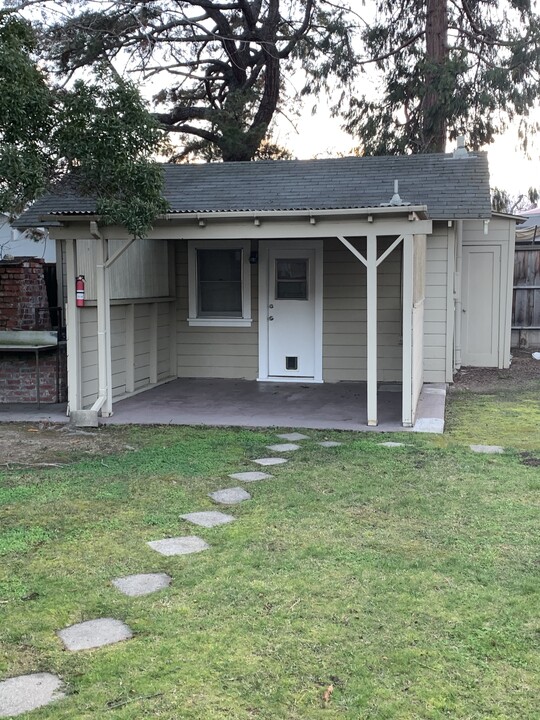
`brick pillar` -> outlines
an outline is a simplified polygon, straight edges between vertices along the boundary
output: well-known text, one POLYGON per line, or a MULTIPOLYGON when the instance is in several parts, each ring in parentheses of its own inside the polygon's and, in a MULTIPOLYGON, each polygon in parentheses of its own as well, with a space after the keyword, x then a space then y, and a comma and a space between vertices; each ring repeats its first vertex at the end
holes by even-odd
POLYGON ((26 257, 20 257, 10 260, 0 260, 0 330, 51 330, 48 301, 43 267, 45 262, 41 259, 26 257))

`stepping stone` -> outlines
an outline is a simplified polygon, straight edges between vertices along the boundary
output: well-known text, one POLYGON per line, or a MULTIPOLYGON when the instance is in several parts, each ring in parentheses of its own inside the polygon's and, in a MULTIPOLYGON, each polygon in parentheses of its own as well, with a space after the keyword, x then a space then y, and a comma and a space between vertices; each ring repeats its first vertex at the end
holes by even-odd
POLYGON ((398 442, 382 442, 384 443, 379 443, 380 446, 392 448, 397 447, 402 447, 406 444, 398 442))
POLYGON ((470 445, 470 449, 474 452, 478 453, 491 454, 504 454, 504 448, 500 446, 492 445, 470 445))
POLYGON ((112 644, 132 638, 133 634, 129 627, 121 621, 111 618, 101 618, 76 624, 56 632, 63 642, 66 648, 71 651, 75 651, 100 647, 112 644))
POLYGON ((180 515, 181 518, 194 524, 200 526, 207 528, 218 526, 232 522, 236 519, 232 516, 218 511, 202 511, 200 512, 196 512, 180 515))
MULTIPOLYGON (((251 499, 251 495, 242 488, 240 487, 235 487, 219 490, 209 494, 209 497, 218 503, 228 505, 238 504, 246 500, 251 499)), ((264 475, 264 472, 259 474, 264 475)))
POLYGON ((322 441, 317 443, 319 446, 327 448, 336 447, 341 446, 343 443, 335 441, 322 441))
POLYGON ((18 716, 57 701, 65 697, 65 693, 62 691, 63 683, 58 676, 48 673, 37 673, 10 678, 0 683, 0 717, 4 718, 18 716))
POLYGON ((262 466, 269 466, 283 464, 289 461, 284 458, 261 458, 259 459, 254 459, 253 462, 258 464, 262 466))
POLYGON ((197 536, 182 536, 184 537, 168 538, 155 541, 151 541, 147 543, 150 547, 165 556, 185 555, 200 552, 210 548, 206 542, 197 536))
POLYGON ((131 597, 144 596, 165 588, 169 586, 171 582, 171 577, 165 573, 154 573, 150 574, 135 574, 111 580, 113 585, 124 594, 131 597))
POLYGON ((296 432, 291 433, 279 434, 278 433, 277 437, 284 440, 294 442, 309 439, 309 437, 303 434, 296 432))
POLYGON ((298 450, 301 447, 292 443, 282 443, 284 444, 279 444, 267 446, 267 450, 268 449, 274 452, 289 452, 298 450))
POLYGON ((262 480, 267 479, 272 477, 272 475, 263 472, 257 471, 250 471, 246 472, 235 473, 230 475, 228 477, 245 482, 253 482, 262 480))

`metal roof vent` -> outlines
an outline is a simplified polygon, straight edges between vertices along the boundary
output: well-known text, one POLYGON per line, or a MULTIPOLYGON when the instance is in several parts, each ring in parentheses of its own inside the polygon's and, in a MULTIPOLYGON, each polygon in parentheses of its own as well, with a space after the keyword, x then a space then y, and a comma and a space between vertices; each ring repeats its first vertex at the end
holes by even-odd
POLYGON ((465 158, 469 156, 465 143, 465 136, 457 136, 457 146, 453 153, 453 157, 458 159, 465 158))
POLYGON ((396 178, 394 181, 394 194, 391 199, 389 203, 380 203, 380 207, 386 207, 407 206, 411 204, 410 202, 404 202, 401 198, 399 194, 399 182, 396 178))

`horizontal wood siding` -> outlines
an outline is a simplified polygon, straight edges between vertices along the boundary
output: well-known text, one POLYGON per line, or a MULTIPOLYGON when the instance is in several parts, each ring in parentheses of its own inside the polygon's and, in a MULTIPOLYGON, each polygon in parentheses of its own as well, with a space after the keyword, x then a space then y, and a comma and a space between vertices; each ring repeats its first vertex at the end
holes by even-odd
POLYGON ((98 363, 97 340, 97 311, 95 307, 84 307, 79 310, 80 328, 81 358, 81 385, 82 407, 87 408, 91 406, 97 398, 98 394, 98 363))
POLYGON ((112 372, 113 398, 125 394, 126 390, 126 306, 120 305, 111 307, 111 338, 112 372))
MULTIPOLYGON (((138 239, 111 265, 110 272, 110 293, 111 299, 129 299, 169 296, 168 269, 168 254, 167 241, 159 240, 146 240, 138 239)), ((92 239, 77 239, 77 273, 85 276, 86 294, 86 300, 96 300, 96 251, 97 241, 92 239)), ((113 255, 124 243, 125 241, 109 239, 109 256, 113 255)))
MULTIPOLYGON (((170 335, 170 302, 147 303, 126 303, 111 306, 111 360, 113 400, 128 394, 128 363, 133 362, 134 390, 141 390, 153 383, 151 363, 154 356, 157 367, 155 381, 159 382, 170 378, 172 374, 170 365, 171 353, 171 344, 176 339, 170 335), (127 335, 127 317, 132 307, 134 316, 134 338, 133 347, 128 347, 129 339, 127 335), (153 316, 157 318, 157 327, 153 328, 150 321, 153 316)), ((98 395, 97 309, 88 306, 81 309, 81 376, 83 407, 88 408, 94 403, 98 395)))
POLYGON ((187 322, 189 310, 188 305, 188 259, 187 242, 178 241, 176 248, 177 341, 178 377, 257 379, 258 372, 258 265, 250 266, 251 280, 252 324, 250 328, 219 327, 190 327, 187 322))
POLYGON ((431 383, 446 382, 447 372, 447 323, 448 301, 448 264, 449 230, 446 223, 434 223, 432 235, 427 237, 426 262, 426 284, 425 288, 423 354, 424 352, 424 382, 431 383))
MULTIPOLYGON (((366 381, 366 269, 337 239, 325 240, 324 251, 323 350, 323 378, 325 382, 366 381)), ((397 248, 378 268, 378 380, 383 381, 402 381, 402 349, 401 340, 402 324, 401 301, 401 247, 397 248)), ((358 240, 353 243, 365 255, 365 241, 358 240)), ((388 244, 380 239, 379 255, 388 244)))

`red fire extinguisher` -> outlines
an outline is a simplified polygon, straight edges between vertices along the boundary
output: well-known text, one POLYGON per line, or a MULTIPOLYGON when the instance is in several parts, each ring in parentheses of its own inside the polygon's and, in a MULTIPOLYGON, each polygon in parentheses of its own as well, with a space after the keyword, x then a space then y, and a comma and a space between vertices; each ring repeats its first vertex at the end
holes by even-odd
POLYGON ((83 307, 85 299, 85 275, 79 275, 76 279, 76 307, 83 307))

